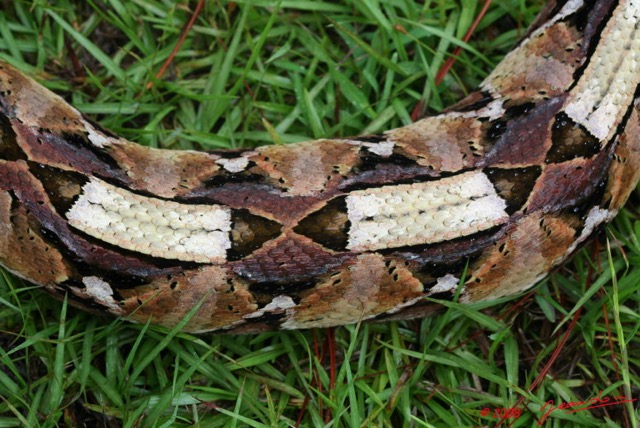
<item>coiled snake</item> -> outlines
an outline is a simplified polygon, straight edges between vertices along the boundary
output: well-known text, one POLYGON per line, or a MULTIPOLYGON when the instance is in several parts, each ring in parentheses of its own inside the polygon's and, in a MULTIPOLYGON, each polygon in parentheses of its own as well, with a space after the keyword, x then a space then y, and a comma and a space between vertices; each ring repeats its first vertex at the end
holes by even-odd
POLYGON ((5 268, 86 309, 172 326, 200 304, 185 330, 240 332, 334 326, 366 320, 403 319, 424 316, 433 309, 424 296, 470 302, 493 299, 525 291, 569 256, 620 209, 640 178, 640 0, 550 1, 520 44, 503 60, 474 93, 444 113, 382 134, 224 152, 167 151, 142 147, 121 139, 87 119, 64 101, 6 63, 0 63, 0 262, 5 268))

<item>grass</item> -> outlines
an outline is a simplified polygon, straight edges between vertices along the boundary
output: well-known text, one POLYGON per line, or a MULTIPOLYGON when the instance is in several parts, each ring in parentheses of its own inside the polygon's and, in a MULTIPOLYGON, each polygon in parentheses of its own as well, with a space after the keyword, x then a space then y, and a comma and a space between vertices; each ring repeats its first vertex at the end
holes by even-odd
MULTIPOLYGON (((194 335, 85 314, 47 296, 32 285, 3 272, 0 278, 0 427, 224 427, 417 427, 534 426, 538 420, 546 427, 638 427, 638 401, 567 414, 558 409, 542 420, 550 405, 606 397, 640 398, 640 292, 640 228, 637 193, 602 237, 529 294, 480 309, 450 304, 438 315, 422 320, 309 331, 278 332, 244 336, 194 335), (513 409, 505 421, 495 417, 499 409, 513 409)), ((195 9, 196 2, 160 0, 24 1, 5 2, 0 14, 0 56, 36 76, 84 112, 125 137, 145 145, 172 148, 218 149, 380 131, 408 123, 423 112, 435 113, 468 93, 512 46, 540 7, 540 1, 506 0, 494 2, 468 44, 460 41, 482 6, 476 0, 410 0, 330 1, 280 0, 207 1, 165 74, 154 78, 172 52, 195 9), (463 47, 460 57, 441 85, 434 85, 436 73, 456 46, 463 47)))

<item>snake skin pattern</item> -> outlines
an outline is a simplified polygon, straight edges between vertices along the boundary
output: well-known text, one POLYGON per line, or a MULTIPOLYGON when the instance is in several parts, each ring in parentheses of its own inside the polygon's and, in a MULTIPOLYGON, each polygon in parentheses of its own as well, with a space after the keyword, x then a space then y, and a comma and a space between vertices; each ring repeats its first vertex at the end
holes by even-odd
POLYGON ((485 301, 523 292, 559 265, 620 210, 640 176, 640 0, 551 0, 523 39, 476 91, 445 113, 381 134, 221 152, 170 151, 146 148, 124 140, 95 124, 55 95, 4 62, 0 64, 0 262, 6 269, 85 309, 173 327, 197 305, 202 305, 184 328, 192 332, 221 331, 237 333, 332 326, 368 320, 406 319, 428 315, 435 306, 424 298, 453 299, 457 291, 461 302, 485 301))

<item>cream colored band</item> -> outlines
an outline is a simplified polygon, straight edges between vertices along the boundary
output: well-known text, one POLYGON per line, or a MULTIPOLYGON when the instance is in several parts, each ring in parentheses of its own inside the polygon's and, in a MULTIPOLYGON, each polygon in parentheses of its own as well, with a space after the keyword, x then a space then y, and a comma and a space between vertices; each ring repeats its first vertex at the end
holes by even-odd
POLYGON ((231 245, 229 234, 231 227, 231 217, 229 208, 217 205, 189 205, 138 195, 126 190, 109 184, 93 177, 83 188, 83 192, 66 215, 70 225, 93 237, 125 249, 161 258, 200 262, 220 262, 226 260, 226 251, 231 245))
POLYGON ((392 186, 353 192, 346 198, 349 219, 351 224, 347 249, 358 251, 366 251, 439 242, 466 236, 506 222, 509 217, 505 210, 506 202, 498 196, 492 184, 484 173, 476 171, 425 183, 392 186))

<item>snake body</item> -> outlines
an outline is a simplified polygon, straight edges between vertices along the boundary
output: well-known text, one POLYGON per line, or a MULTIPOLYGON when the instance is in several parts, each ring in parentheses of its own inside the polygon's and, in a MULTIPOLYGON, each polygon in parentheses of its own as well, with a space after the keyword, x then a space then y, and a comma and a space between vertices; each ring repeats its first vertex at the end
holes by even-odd
POLYGON ((483 82, 478 90, 444 113, 380 134, 224 152, 170 151, 143 147, 120 138, 87 119, 62 99, 6 63, 0 63, 0 262, 5 268, 81 308, 169 326, 175 326, 196 307, 184 330, 201 332, 217 330, 236 333, 332 326, 368 320, 405 319, 424 316, 434 309, 425 297, 476 303, 525 291, 568 257, 619 211, 640 178, 640 0, 551 1, 518 45, 483 82))

